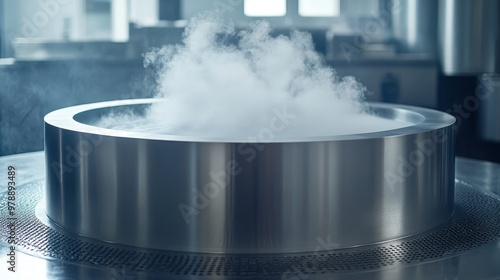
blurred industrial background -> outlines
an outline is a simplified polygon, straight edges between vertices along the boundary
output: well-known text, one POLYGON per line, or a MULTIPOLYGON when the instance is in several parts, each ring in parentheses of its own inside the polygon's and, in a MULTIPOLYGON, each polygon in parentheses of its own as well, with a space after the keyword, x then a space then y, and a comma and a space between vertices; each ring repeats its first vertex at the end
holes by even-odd
POLYGON ((456 154, 461 156, 500 162, 500 78, 497 74, 500 70, 500 0, 228 0, 0 0, 0 156, 35 151, 43 149, 43 116, 50 111, 71 105, 101 101, 152 96, 153 71, 144 68, 142 54, 152 47, 181 43, 183 31, 191 17, 202 11, 217 10, 235 23, 238 29, 247 29, 250 21, 264 19, 272 24, 276 34, 287 34, 292 28, 312 33, 316 49, 340 75, 353 75, 368 88, 368 101, 379 101, 421 106, 449 112, 457 117, 457 129, 456 154))

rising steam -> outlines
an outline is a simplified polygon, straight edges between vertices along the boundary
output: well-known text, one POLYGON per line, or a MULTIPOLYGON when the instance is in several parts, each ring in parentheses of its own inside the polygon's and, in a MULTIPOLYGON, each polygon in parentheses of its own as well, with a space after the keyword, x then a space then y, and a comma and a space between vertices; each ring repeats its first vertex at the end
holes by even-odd
POLYGON ((321 56, 315 52, 310 34, 293 30, 290 36, 272 36, 269 23, 262 21, 252 23, 247 31, 236 32, 233 26, 213 15, 205 15, 192 20, 185 32, 183 45, 167 46, 153 50, 145 54, 145 66, 157 68, 158 86, 155 90, 157 97, 165 98, 166 102, 153 105, 148 115, 148 123, 158 133, 201 136, 214 138, 235 137, 246 138, 265 133, 269 141, 292 136, 304 137, 363 133, 397 128, 408 125, 369 115, 364 100, 365 88, 352 77, 339 78, 331 67, 327 66, 321 56))

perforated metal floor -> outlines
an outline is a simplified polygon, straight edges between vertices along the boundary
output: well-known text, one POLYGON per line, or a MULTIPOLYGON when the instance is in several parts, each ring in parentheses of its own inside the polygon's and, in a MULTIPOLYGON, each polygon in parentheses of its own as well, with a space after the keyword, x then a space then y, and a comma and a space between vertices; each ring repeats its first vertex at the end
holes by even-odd
MULTIPOLYGON (((449 225, 427 235, 406 240, 353 249, 324 251, 320 253, 292 254, 241 255, 231 254, 199 254, 152 250, 110 244, 65 234, 41 222, 35 214, 36 205, 40 202, 43 196, 43 182, 35 182, 18 187, 16 206, 18 220, 17 227, 18 249, 33 255, 87 265, 122 268, 136 272, 146 271, 178 275, 217 276, 237 276, 325 274, 344 272, 354 272, 377 269, 399 265, 407 265, 452 256, 480 246, 500 238, 500 200, 474 188, 463 182, 456 182, 456 214, 449 225)), ((7 225, 6 197, 4 192, 0 197, 0 236, 4 239, 7 235, 7 225)))

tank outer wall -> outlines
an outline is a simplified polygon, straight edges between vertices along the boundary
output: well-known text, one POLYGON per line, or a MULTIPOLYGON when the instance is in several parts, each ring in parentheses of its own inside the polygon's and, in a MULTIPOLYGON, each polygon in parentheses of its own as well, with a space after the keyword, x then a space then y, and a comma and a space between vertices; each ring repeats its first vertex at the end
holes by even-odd
POLYGON ((320 249, 342 248, 380 242, 425 232, 446 223, 454 209, 454 158, 452 125, 416 133, 377 138, 310 142, 270 143, 231 143, 168 141, 109 136, 61 128, 45 122, 46 178, 46 207, 48 217, 67 231, 96 239, 135 246, 169 250, 200 252, 260 253, 312 251, 320 249))

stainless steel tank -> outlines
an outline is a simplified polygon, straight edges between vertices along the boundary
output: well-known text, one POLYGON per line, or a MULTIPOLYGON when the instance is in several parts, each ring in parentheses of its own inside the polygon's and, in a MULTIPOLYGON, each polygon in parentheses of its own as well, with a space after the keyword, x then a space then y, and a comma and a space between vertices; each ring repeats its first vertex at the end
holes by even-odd
POLYGON ((82 105, 54 111, 45 117, 46 188, 46 209, 48 217, 65 231, 100 240, 135 246, 168 250, 219 253, 286 253, 318 250, 318 239, 326 240, 330 248, 345 248, 381 242, 424 233, 446 224, 454 210, 454 181, 453 116, 437 111, 401 105, 371 104, 372 109, 381 117, 412 122, 410 127, 372 133, 315 138, 306 136, 277 142, 247 142, 242 139, 217 140, 206 138, 152 134, 100 128, 94 125, 96 120, 112 111, 131 110, 139 115, 149 105, 160 100, 140 99, 82 105))
POLYGON ((449 75, 477 75, 487 72, 498 72, 500 64, 500 40, 498 35, 500 31, 500 22, 499 18, 500 8, 500 1, 496 0, 441 0, 439 3, 439 50, 443 73, 449 75))
POLYGON ((500 112, 498 109, 500 102, 500 74, 484 74, 478 77, 478 83, 479 83, 476 95, 480 97, 481 103, 479 109, 479 135, 482 139, 493 142, 500 142, 500 112))
POLYGON ((437 48, 437 18, 438 2, 434 0, 394 0, 392 5, 393 9, 391 13, 392 17, 392 28, 394 37, 398 40, 399 51, 405 53, 423 53, 435 55, 437 48))

